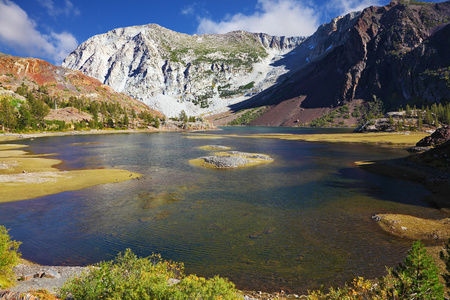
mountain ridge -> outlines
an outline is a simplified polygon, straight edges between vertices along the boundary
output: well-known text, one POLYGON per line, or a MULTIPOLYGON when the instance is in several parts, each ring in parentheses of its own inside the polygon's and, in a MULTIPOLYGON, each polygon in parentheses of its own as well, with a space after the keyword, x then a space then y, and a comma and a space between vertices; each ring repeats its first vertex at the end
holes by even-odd
POLYGON ((235 31, 221 35, 216 34, 190 35, 178 33, 153 24, 116 29, 89 39, 72 52, 63 62, 63 66, 73 69, 77 69, 95 78, 119 91, 123 91, 170 116, 175 116, 183 109, 189 114, 200 114, 223 108, 237 98, 246 98, 244 95, 274 84, 279 74, 286 72, 282 67, 270 67, 273 58, 288 51, 305 39, 301 37, 276 37, 261 33, 250 33, 243 31, 235 31), (159 108, 159 98, 171 103, 159 108))
POLYGON ((442 31, 450 21, 450 1, 439 3, 429 3, 414 1, 396 0, 385 6, 372 6, 360 11, 336 18, 323 25, 310 37, 276 37, 261 33, 238 31, 222 34, 189 35, 175 32, 155 24, 143 25, 116 29, 89 39, 72 52, 64 61, 63 66, 82 71, 119 91, 123 91, 170 116, 177 116, 182 109, 190 115, 207 115, 224 113, 235 115, 244 109, 258 111, 250 125, 295 126, 306 123, 342 105, 357 101, 370 102, 374 99, 381 99, 387 108, 393 108, 413 102, 419 104, 434 101, 444 101, 449 93, 448 83, 440 78, 447 75, 448 59, 443 60, 448 39, 447 30, 442 31), (439 42, 430 38, 436 34, 440 35, 444 46, 434 47, 439 42), (422 60, 434 62, 431 70, 422 60))

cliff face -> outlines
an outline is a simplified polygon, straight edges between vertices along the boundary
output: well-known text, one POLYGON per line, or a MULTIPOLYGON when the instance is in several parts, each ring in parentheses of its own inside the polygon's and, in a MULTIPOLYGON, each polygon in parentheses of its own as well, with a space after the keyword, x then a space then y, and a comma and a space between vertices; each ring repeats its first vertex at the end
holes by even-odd
POLYGON ((295 37, 289 38, 237 31, 222 35, 188 35, 174 32, 154 24, 117 29, 91 38, 82 44, 65 59, 63 66, 81 71, 118 91, 123 92, 170 116, 177 116, 183 109, 188 115, 215 114, 228 110, 235 113, 246 108, 258 108, 258 116, 251 125, 292 126, 310 121, 335 107, 358 100, 372 101, 374 96, 384 102, 386 108, 448 100, 450 93, 450 51, 450 1, 435 4, 415 1, 396 0, 384 7, 370 7, 360 12, 333 19, 330 23, 320 26, 315 34, 307 38, 295 37))
MULTIPOLYGON (((326 108, 333 107, 359 99, 370 101, 375 97, 382 100, 387 108, 392 108, 409 103, 423 103, 448 100, 450 93, 450 82, 449 78, 450 68, 449 52, 450 42, 450 2, 432 3, 401 1, 393 1, 389 5, 381 7, 370 7, 361 12, 348 26, 330 32, 330 36, 334 34, 335 46, 296 72, 289 74, 289 81, 268 91, 270 96, 268 101, 262 101, 264 95, 241 107, 252 107, 258 102, 270 106, 262 116, 250 123, 256 125, 292 126, 298 123, 308 122, 322 113, 326 108), (294 101, 296 105, 286 106, 287 101, 294 101)), ((303 44, 311 43, 325 27, 321 27, 315 34, 306 40, 303 44)), ((324 26, 332 28, 333 22, 324 26)))
MULTIPOLYGON (((125 107, 130 110, 133 109, 138 113, 142 111, 149 111, 151 114, 162 117, 162 114, 148 108, 145 104, 122 93, 118 93, 108 86, 104 85, 96 79, 85 75, 81 72, 61 67, 55 66, 45 61, 38 59, 17 57, 0 54, 0 94, 13 95, 13 92, 23 83, 27 85, 30 89, 44 87, 50 96, 68 100, 71 97, 81 97, 92 100, 112 102, 117 102, 121 107, 125 107)), ((22 98, 18 94, 13 97, 22 98)))
POLYGON ((112 30, 105 34, 94 36, 82 44, 64 60, 63 67, 80 70, 84 73, 95 78, 108 85, 117 91, 124 92, 131 96, 144 102, 170 116, 178 115, 181 110, 185 110, 190 116, 221 109, 232 103, 238 102, 274 84, 280 75, 288 71, 282 66, 271 66, 281 55, 291 50, 305 39, 300 37, 287 38, 237 31, 222 35, 188 35, 174 32, 154 24, 112 30))

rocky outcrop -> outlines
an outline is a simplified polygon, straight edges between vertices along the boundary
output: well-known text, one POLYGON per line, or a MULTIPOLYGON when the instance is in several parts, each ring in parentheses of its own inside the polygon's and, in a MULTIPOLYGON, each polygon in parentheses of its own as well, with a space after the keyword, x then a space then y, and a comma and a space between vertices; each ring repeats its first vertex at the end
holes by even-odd
POLYGON ((274 84, 280 75, 286 72, 285 66, 270 66, 280 57, 300 44, 305 39, 300 37, 276 37, 265 34, 236 31, 221 35, 188 35, 174 32, 154 24, 122 28, 113 30, 107 33, 95 36, 83 43, 64 60, 63 66, 81 71, 120 92, 124 92, 169 116, 176 116, 182 109, 189 115, 198 115, 207 112, 221 109, 231 103, 245 99, 274 84))
POLYGON ((416 146, 419 147, 432 147, 437 145, 442 144, 450 140, 450 128, 448 125, 437 129, 434 133, 429 136, 424 138, 417 143, 416 146))
POLYGON ((266 155, 262 154, 249 153, 237 151, 229 151, 225 152, 219 152, 214 155, 210 156, 206 156, 191 160, 190 163, 195 165, 214 168, 223 169, 229 169, 254 165, 273 162, 272 158, 266 155))
POLYGON ((122 91, 169 116, 175 116, 182 110, 191 115, 216 114, 229 110, 237 113, 243 109, 266 108, 249 124, 254 125, 287 126, 298 126, 326 113, 332 108, 357 100, 372 101, 375 96, 383 101, 386 109, 390 110, 418 99, 424 103, 444 100, 450 93, 449 69, 450 59, 450 2, 434 3, 394 0, 388 5, 380 7, 368 7, 362 11, 334 19, 330 23, 322 25, 311 37, 275 37, 264 34, 236 31, 222 35, 188 35, 174 32, 154 24, 116 29, 107 33, 93 37, 82 44, 65 59, 63 66, 79 70, 98 79, 118 91, 122 91))
POLYGON ((286 75, 286 80, 279 85, 255 97, 250 101, 235 106, 235 110, 246 108, 254 108, 263 105, 268 107, 264 114, 252 121, 251 125, 295 126, 307 122, 323 113, 326 108, 333 108, 352 101, 361 99, 367 102, 373 101, 374 96, 383 101, 386 109, 396 109, 400 106, 419 99, 425 104, 446 99, 450 93, 450 83, 448 76, 450 37, 450 2, 435 3, 395 1, 384 7, 370 7, 355 15, 350 15, 323 26, 312 36, 303 42, 298 48, 311 45, 313 53, 319 49, 329 50, 319 53, 314 58, 308 57, 310 64, 305 64, 306 58, 299 57, 300 69, 286 75))

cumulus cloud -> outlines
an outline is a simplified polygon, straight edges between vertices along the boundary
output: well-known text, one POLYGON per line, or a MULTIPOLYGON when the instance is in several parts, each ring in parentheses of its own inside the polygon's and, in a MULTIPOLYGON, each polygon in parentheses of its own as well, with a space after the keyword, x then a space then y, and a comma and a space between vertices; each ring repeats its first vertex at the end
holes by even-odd
POLYGON ((27 13, 16 4, 8 0, 0 0, 0 43, 14 50, 22 55, 26 55, 44 57, 53 63, 60 64, 67 54, 78 46, 78 42, 74 36, 67 32, 57 33, 52 31, 48 34, 44 34, 38 31, 36 23, 28 17, 27 13))
POLYGON ((38 1, 43 7, 47 9, 47 13, 51 16, 55 17, 59 15, 63 14, 67 17, 71 16, 72 15, 76 16, 80 14, 80 11, 73 5, 71 1, 67 0, 64 1, 64 6, 62 7, 56 6, 53 1, 54 0, 38 0, 38 1))
MULTIPOLYGON (((200 34, 207 33, 224 33, 236 30, 243 30, 253 32, 264 32, 272 35, 287 36, 308 36, 315 32, 319 25, 328 22, 333 18, 344 15, 350 12, 359 11, 367 7, 374 5, 379 6, 383 0, 327 0, 321 3, 308 0, 258 0, 258 3, 253 14, 248 15, 240 13, 233 15, 228 15, 219 21, 214 20, 208 17, 198 17, 199 24, 196 32, 200 34)), ((186 9, 186 13, 193 14, 193 9, 186 9)))
POLYGON ((199 18, 199 25, 196 31, 200 34, 205 33, 224 33, 236 30, 243 30, 251 32, 258 32, 267 33, 272 35, 285 36, 304 36, 311 35, 317 28, 319 24, 319 13, 314 8, 303 2, 292 0, 258 0, 258 3, 253 14, 249 15, 245 15, 240 13, 231 16, 227 16, 221 21, 217 22, 208 18, 199 18))

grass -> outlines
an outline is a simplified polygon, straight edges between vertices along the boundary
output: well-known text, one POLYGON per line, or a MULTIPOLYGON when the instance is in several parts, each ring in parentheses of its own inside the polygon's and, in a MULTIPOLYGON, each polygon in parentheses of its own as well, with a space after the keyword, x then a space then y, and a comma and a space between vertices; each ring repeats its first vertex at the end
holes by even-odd
POLYGON ((60 160, 48 158, 49 155, 30 155, 26 150, 15 150, 20 147, 26 147, 19 145, 0 145, 0 188, 2 195, 0 202, 7 202, 31 199, 47 195, 56 194, 61 192, 78 190, 97 185, 116 182, 120 182, 132 179, 139 178, 141 174, 133 173, 127 170, 115 169, 101 169, 85 170, 61 171, 53 166, 60 164, 60 160))
POLYGON ((225 146, 206 145, 204 146, 199 147, 199 149, 206 150, 228 150, 232 148, 225 146))
POLYGON ((391 234, 402 238, 406 238, 414 240, 425 240, 436 239, 447 240, 450 236, 450 220, 448 219, 439 220, 425 219, 408 215, 396 214, 380 214, 381 219, 378 223, 383 230, 391 234))
MULTIPOLYGON (((410 133, 408 134, 396 133, 337 133, 335 134, 270 134, 238 135, 226 135, 225 137, 261 138, 289 140, 299 140, 311 142, 328 142, 351 143, 361 143, 382 145, 389 146, 413 146, 421 139, 429 135, 426 133, 410 133)), ((202 138, 201 134, 191 138, 202 138)), ((203 138, 213 138, 205 134, 203 138)), ((213 136, 218 139, 221 136, 213 136)))

